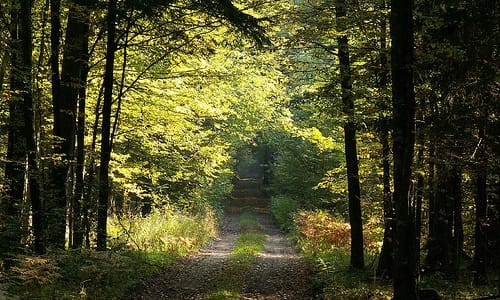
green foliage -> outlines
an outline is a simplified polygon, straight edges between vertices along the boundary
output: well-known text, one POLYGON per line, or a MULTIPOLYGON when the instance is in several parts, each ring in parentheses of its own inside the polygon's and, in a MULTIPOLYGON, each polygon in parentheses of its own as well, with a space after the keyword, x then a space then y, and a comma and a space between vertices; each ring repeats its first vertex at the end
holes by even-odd
POLYGON ((320 184, 329 171, 339 166, 343 159, 342 153, 332 139, 324 135, 318 128, 313 127, 304 129, 292 128, 287 134, 286 132, 274 133, 272 138, 271 151, 274 153, 272 167, 272 180, 271 187, 274 195, 278 195, 282 194, 295 199, 299 200, 300 205, 306 207, 332 207, 335 201, 343 191, 336 191, 322 187, 320 184))
POLYGON ((293 216, 300 207, 299 201, 289 196, 282 195, 272 196, 271 202, 270 211, 278 223, 281 228, 286 230, 290 230, 294 227, 293 216))

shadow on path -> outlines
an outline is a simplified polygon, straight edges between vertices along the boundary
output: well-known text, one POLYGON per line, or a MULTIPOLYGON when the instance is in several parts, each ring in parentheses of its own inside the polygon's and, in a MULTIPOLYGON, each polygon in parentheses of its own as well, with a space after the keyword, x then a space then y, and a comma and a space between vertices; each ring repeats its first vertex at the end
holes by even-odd
POLYGON ((258 255, 252 269, 245 278, 242 292, 239 299, 321 299, 313 294, 310 281, 311 272, 306 262, 302 260, 291 243, 278 228, 268 213, 269 200, 262 191, 262 183, 261 178, 240 178, 236 183, 231 199, 226 207, 226 212, 219 237, 199 252, 182 259, 171 268, 158 275, 145 283, 140 294, 131 296, 125 299, 204 299, 205 295, 217 285, 216 280, 224 276, 224 272, 228 265, 227 260, 235 244, 239 234, 239 218, 242 213, 252 212, 256 215, 266 239, 263 251, 258 255))

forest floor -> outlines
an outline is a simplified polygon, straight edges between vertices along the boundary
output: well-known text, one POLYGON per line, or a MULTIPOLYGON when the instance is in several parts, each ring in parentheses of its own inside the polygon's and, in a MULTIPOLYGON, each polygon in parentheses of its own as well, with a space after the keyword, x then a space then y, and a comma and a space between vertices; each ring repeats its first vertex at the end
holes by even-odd
POLYGON ((311 279, 313 275, 312 270, 306 261, 302 259, 292 243, 277 226, 268 211, 269 200, 262 191, 262 184, 260 179, 252 178, 243 178, 236 183, 232 198, 226 207, 225 215, 219 236, 199 252, 182 259, 173 266, 147 281, 138 289, 124 299, 305 299, 320 299, 312 285, 311 279), (242 233, 241 218, 243 214, 252 214, 258 225, 260 234, 264 237, 263 245, 252 259, 248 269, 243 268, 241 272, 234 272, 234 262, 231 258, 235 251, 239 238, 242 233), (224 286, 221 281, 238 286, 224 286), (233 276, 238 278, 229 279, 233 276))

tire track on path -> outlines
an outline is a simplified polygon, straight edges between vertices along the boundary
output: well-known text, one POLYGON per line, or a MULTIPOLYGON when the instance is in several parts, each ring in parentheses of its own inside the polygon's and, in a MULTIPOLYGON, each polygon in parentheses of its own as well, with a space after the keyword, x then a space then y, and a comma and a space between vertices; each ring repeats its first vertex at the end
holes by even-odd
POLYGON ((295 299, 299 300, 320 299, 311 288, 310 280, 312 273, 308 265, 299 255, 292 244, 278 228, 272 218, 267 212, 269 200, 263 193, 261 180, 256 178, 244 178, 236 181, 232 199, 226 207, 226 213, 219 237, 199 252, 182 259, 172 267, 159 274, 144 284, 140 292, 125 299, 172 299, 176 300, 193 299, 206 299, 208 293, 217 287, 217 280, 225 276, 228 265, 228 259, 240 233, 239 220, 242 213, 250 211, 254 213, 266 238, 264 249, 257 257, 252 268, 245 277, 240 299, 276 300, 283 299, 295 299))

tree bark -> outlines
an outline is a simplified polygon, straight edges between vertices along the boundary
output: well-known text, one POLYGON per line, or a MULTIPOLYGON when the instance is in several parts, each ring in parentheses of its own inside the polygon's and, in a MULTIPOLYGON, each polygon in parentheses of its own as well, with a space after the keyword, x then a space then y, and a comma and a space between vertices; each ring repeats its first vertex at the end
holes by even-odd
POLYGON ((417 171, 416 178, 415 201, 415 248, 416 253, 415 255, 416 259, 417 275, 420 271, 421 242, 422 220, 422 209, 424 194, 424 186, 425 182, 424 177, 424 160, 425 138, 424 130, 425 118, 424 112, 425 110, 425 104, 424 99, 422 99, 418 110, 418 117, 416 129, 416 138, 417 152, 416 165, 417 171))
MULTIPOLYGON (((72 198, 73 234, 73 238, 70 242, 72 248, 80 248, 83 243, 82 207, 84 184, 84 170, 85 154, 84 147, 85 125, 86 84, 88 72, 88 64, 89 56, 88 51, 90 12, 84 5, 72 4, 68 18, 67 35, 66 42, 69 43, 67 49, 67 84, 63 84, 68 91, 67 95, 75 105, 74 108, 77 113, 77 123, 75 123, 75 132, 77 140, 75 175, 75 190, 72 198)), ((63 60, 63 70, 65 65, 63 60)))
POLYGON ((474 285, 478 286, 486 283, 487 267, 488 255, 487 224, 487 177, 488 171, 486 153, 486 123, 485 120, 479 126, 479 140, 476 153, 478 162, 475 174, 475 193, 474 197, 475 207, 475 219, 474 242, 474 254, 473 258, 474 280, 474 285))
POLYGON ((347 30, 346 17, 347 6, 345 0, 336 0, 336 13, 337 31, 341 34, 337 39, 339 49, 338 53, 340 69, 343 109, 343 112, 347 115, 347 120, 344 126, 345 142, 345 151, 347 172, 349 207, 349 219, 351 227, 351 266, 360 269, 364 268, 363 236, 361 206, 360 203, 360 190, 356 138, 356 126, 354 112, 354 99, 352 91, 352 85, 349 53, 348 38, 344 31, 347 30))
POLYGON ((32 215, 32 224, 35 254, 43 254, 45 251, 45 246, 43 240, 43 217, 42 204, 40 196, 40 191, 38 165, 37 157, 38 157, 35 131, 34 116, 33 91, 32 85, 33 81, 32 74, 32 22, 31 18, 32 4, 31 0, 22 0, 20 4, 21 26, 20 32, 22 53, 21 57, 23 69, 22 72, 24 88, 22 92, 24 103, 24 116, 26 145, 28 168, 28 185, 32 215))
POLYGON ((54 142, 54 154, 60 157, 54 157, 51 175, 51 188, 52 194, 48 198, 46 203, 47 219, 47 240, 50 245, 56 248, 65 249, 66 219, 66 181, 68 174, 67 163, 68 157, 64 155, 67 151, 63 150, 67 147, 69 141, 65 139, 64 131, 67 126, 62 118, 67 112, 60 113, 64 109, 62 106, 61 82, 59 68, 59 62, 61 31, 60 11, 61 5, 60 0, 50 0, 51 29, 51 55, 50 59, 51 63, 52 98, 54 121, 53 133, 56 138, 54 142))
MULTIPOLYGON (((376 272, 377 276, 392 278, 393 268, 393 259, 394 219, 394 205, 392 200, 390 176, 390 147, 389 140, 390 122, 385 114, 389 109, 389 105, 384 97, 380 101, 379 109, 381 110, 380 117, 380 141, 382 148, 382 165, 383 173, 382 177, 383 189, 384 225, 384 233, 383 242, 376 272)), ((379 88, 383 96, 388 84, 389 76, 387 52, 387 20, 385 14, 381 16, 380 29, 380 60, 379 83, 379 88)), ((386 4, 383 0, 380 7, 381 12, 386 9, 386 4)))
POLYGON ((391 57, 393 109, 393 144, 394 166, 394 190, 393 197, 395 205, 395 215, 396 219, 394 249, 394 299, 417 299, 415 269, 414 217, 411 213, 411 207, 409 197, 415 135, 414 129, 415 101, 413 75, 413 52, 414 48, 413 31, 413 9, 411 0, 391 0, 391 10, 390 29, 392 42, 391 57))
POLYGON ((115 38, 116 34, 116 15, 117 5, 116 0, 109 0, 108 6, 107 27, 108 31, 107 38, 106 61, 104 80, 104 92, 102 116, 101 137, 101 155, 100 162, 99 185, 98 213, 97 222, 97 250, 102 251, 106 251, 107 233, 107 217, 109 193, 109 166, 111 151, 111 141, 110 137, 111 129, 111 114, 113 91, 113 78, 114 62, 116 46, 115 38))
POLYGON ((18 251, 21 245, 21 239, 23 236, 21 222, 21 209, 24 198, 24 189, 26 161, 27 150, 26 145, 27 140, 25 126, 26 128, 25 120, 27 107, 25 107, 25 97, 30 93, 26 89, 31 85, 30 78, 31 71, 30 66, 25 65, 23 48, 26 46, 23 40, 26 22, 24 19, 23 12, 16 0, 12 0, 10 15, 11 19, 10 30, 11 54, 10 53, 11 63, 10 81, 11 97, 9 101, 8 140, 7 149, 7 153, 5 165, 5 177, 7 181, 7 195, 1 200, 0 220, 1 224, 0 231, 0 239, 2 242, 0 246, 0 254, 5 257, 18 251))

